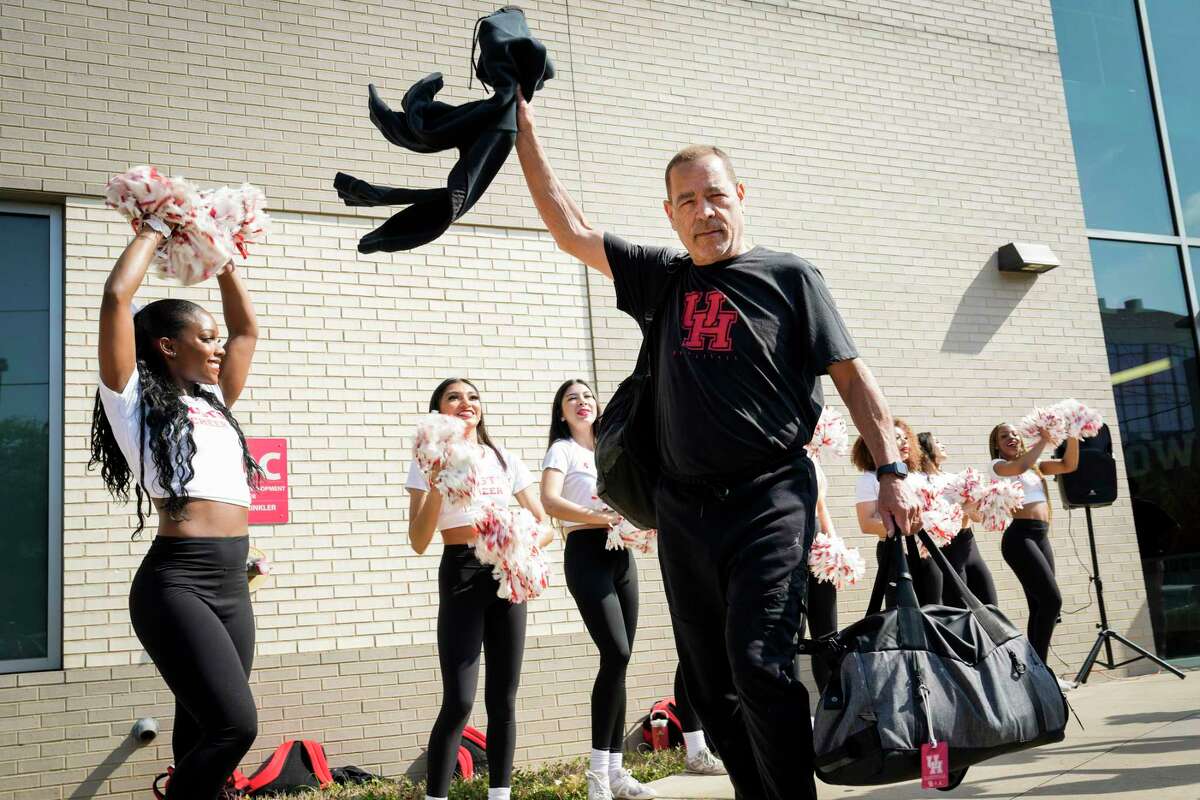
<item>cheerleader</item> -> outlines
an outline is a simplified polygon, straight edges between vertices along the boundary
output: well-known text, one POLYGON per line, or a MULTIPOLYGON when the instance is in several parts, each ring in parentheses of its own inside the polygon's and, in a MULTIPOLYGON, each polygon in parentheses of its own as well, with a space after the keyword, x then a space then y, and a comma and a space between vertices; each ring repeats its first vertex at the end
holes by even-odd
POLYGON ((170 800, 215 800, 257 736, 257 714, 248 680, 254 655, 255 627, 247 579, 249 491, 262 472, 249 453, 242 430, 230 411, 244 389, 259 334, 251 300, 231 262, 217 278, 229 338, 223 342, 215 319, 199 305, 180 299, 159 299, 133 313, 133 298, 165 237, 146 223, 120 256, 105 284, 99 318, 99 384, 92 418, 90 466, 99 465, 105 486, 116 499, 127 500, 131 486, 137 496, 137 536, 144 529, 143 496, 148 496, 157 515, 157 533, 134 578, 129 595, 130 619, 137 637, 176 698, 172 750, 175 764, 169 771, 165 796, 170 800))
POLYGON ((636 563, 629 548, 609 546, 609 529, 620 524, 621 518, 597 500, 594 424, 599 412, 599 403, 585 380, 571 379, 560 385, 552 401, 547 452, 542 464, 541 498, 549 514, 562 522, 566 532, 564 578, 601 658, 591 694, 591 745, 590 768, 586 773, 589 800, 606 800, 613 797, 634 800, 657 797, 655 791, 637 781, 623 766, 624 727, 626 710, 626 673, 637 625, 639 600, 636 563))
MULTIPOLYGON (((887 533, 877 509, 879 482, 876 472, 876 466, 863 438, 859 437, 852 448, 850 461, 862 472, 856 484, 856 512, 861 532, 879 537, 876 549, 877 563, 882 564, 885 551, 887 533)), ((920 559, 916 535, 906 537, 907 560, 915 591, 921 605, 940 604, 942 593, 942 575, 936 564, 930 559, 920 559)), ((910 474, 920 471, 919 445, 909 425, 901 418, 893 418, 894 431, 897 445, 900 450, 902 460, 910 474)))
MULTIPOLYGON (((475 537, 474 522, 485 504, 512 496, 542 524, 546 518, 531 476, 520 460, 494 443, 486 430, 480 394, 473 383, 463 378, 450 378, 440 383, 431 396, 429 409, 464 421, 467 441, 477 449, 476 487, 468 508, 453 508, 413 461, 405 484, 410 496, 409 540, 417 554, 425 553, 437 529, 444 544, 438 575, 439 593, 437 644, 443 691, 442 706, 431 733, 428 747, 427 800, 446 800, 462 733, 474 703, 482 648, 488 659, 484 693, 488 720, 487 747, 489 770, 488 800, 508 800, 515 747, 516 722, 515 707, 525 641, 527 604, 514 604, 498 596, 499 584, 490 567, 477 560, 472 544, 475 537)), ((538 545, 543 548, 552 538, 552 529, 544 525, 538 545)))
MULTIPOLYGON (((943 553, 973 594, 984 604, 996 606, 998 599, 993 577, 977 546, 972 529, 968 526, 962 528, 951 542, 942 548, 943 553)), ((922 432, 917 436, 921 449, 922 471, 929 475, 943 474, 942 466, 948 455, 942 443, 930 432, 922 432)), ((953 583, 943 583, 943 602, 947 605, 965 608, 965 603, 953 583)), ((980 521, 972 515, 975 509, 968 506, 963 508, 966 519, 980 521)))
POLYGON ((1001 555, 1016 575, 1025 593, 1029 607, 1028 638, 1041 659, 1046 662, 1052 637, 1062 607, 1062 597, 1055 575, 1054 557, 1049 538, 1051 515, 1045 476, 1071 473, 1079 466, 1079 438, 1068 438, 1063 459, 1038 459, 1053 439, 1044 429, 1032 448, 1027 448, 1017 430, 1009 424, 1001 424, 992 429, 988 441, 992 474, 997 478, 1018 479, 1024 491, 1024 505, 1014 512, 1012 522, 1002 534, 1001 555))

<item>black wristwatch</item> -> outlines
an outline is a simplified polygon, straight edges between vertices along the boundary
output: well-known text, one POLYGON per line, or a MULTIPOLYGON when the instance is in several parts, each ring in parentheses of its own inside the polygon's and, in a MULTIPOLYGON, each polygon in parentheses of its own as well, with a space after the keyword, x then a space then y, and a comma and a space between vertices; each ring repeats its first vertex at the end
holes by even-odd
POLYGON ((907 465, 903 462, 892 462, 881 466, 876 469, 876 475, 878 479, 882 479, 886 475, 892 474, 903 480, 910 474, 907 465))

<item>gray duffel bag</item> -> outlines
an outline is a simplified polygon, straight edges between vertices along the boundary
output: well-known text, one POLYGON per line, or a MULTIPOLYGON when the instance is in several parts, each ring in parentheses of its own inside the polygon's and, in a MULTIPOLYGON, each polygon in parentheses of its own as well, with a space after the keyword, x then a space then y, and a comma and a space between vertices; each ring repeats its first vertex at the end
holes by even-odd
POLYGON ((967 767, 995 756, 1062 740, 1069 710, 1054 675, 1041 661, 1024 635, 994 606, 984 606, 971 592, 924 532, 918 534, 948 581, 954 582, 969 608, 918 605, 900 537, 889 538, 866 617, 821 643, 816 656, 828 658, 833 672, 815 713, 814 738, 816 773, 826 783, 842 785, 878 785, 921 778, 921 745, 945 741, 949 748, 949 789, 960 784, 967 767), (889 578, 895 581, 895 607, 879 611, 889 578))

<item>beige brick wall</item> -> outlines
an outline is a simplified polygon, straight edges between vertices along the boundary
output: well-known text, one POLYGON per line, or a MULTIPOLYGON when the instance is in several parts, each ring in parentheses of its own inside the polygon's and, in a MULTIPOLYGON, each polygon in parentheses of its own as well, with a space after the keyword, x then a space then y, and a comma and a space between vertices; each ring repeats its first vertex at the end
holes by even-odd
MULTIPOLYGON (((278 571, 255 596, 259 643, 256 680, 264 729, 248 764, 288 734, 323 738, 334 761, 402 773, 421 755, 439 696, 433 643, 437 549, 418 557, 405 545, 407 436, 440 377, 464 373, 480 381, 492 433, 535 470, 542 454, 547 402, 562 376, 594 376, 606 397, 633 363, 634 325, 614 309, 610 282, 558 253, 538 223, 513 159, 482 203, 438 243, 409 254, 359 256, 355 241, 386 212, 345 210, 330 187, 336 169, 392 184, 438 185, 453 159, 407 154, 383 142, 365 115, 366 82, 373 80, 396 106, 410 82, 435 68, 446 72, 448 102, 483 96, 466 88, 470 28, 488 4, 132 2, 9 0, 0 19, 0 195, 62 198, 66 208, 66 455, 63 671, 0 677, 0 800, 133 794, 170 755, 166 741, 135 752, 123 738, 135 717, 170 717, 170 696, 145 660, 128 624, 125 593, 146 541, 129 542, 130 508, 112 503, 85 464, 95 365, 96 297, 127 230, 96 198, 109 174, 146 161, 207 184, 249 180, 265 188, 278 225, 244 270, 266 334, 238 416, 249 434, 290 440, 292 522, 254 530, 278 571)), ((673 242, 660 209, 663 164, 680 144, 706 139, 728 147, 749 187, 748 228, 754 242, 797 252, 820 266, 897 413, 949 444, 955 468, 986 463, 986 431, 1042 402, 1073 395, 1114 415, 1047 1, 696 3, 529 3, 526 12, 557 60, 559 75, 536 101, 541 133, 556 167, 595 223, 632 239, 673 242), (1065 266, 1038 278, 1000 276, 989 259, 1000 243, 1036 240, 1053 246, 1065 266)), ((585 752, 593 650, 561 581, 532 610, 521 701, 520 761, 585 752)), ((1114 627, 1149 642, 1142 579, 1128 503, 1095 514, 1114 627)), ((642 559, 642 621, 631 672, 630 719, 669 686, 674 656, 654 561, 642 559)), ((1054 539, 1067 611, 1089 601, 1082 514, 1057 512, 1054 539)), ((1093 636, 1094 607, 1063 618, 1051 666, 1079 663, 1093 636)), ((831 505, 841 532, 870 549, 853 525, 853 469, 831 465, 831 505)), ((1001 604, 1018 623, 1026 617, 1020 589, 999 555, 997 535, 980 542, 1001 587, 1001 604)), ((843 623, 865 607, 863 590, 841 598, 843 623)), ((215 287, 181 292, 217 310, 215 287)), ((143 299, 179 291, 153 277, 143 299)), ((549 551, 558 575, 562 550, 549 551)))

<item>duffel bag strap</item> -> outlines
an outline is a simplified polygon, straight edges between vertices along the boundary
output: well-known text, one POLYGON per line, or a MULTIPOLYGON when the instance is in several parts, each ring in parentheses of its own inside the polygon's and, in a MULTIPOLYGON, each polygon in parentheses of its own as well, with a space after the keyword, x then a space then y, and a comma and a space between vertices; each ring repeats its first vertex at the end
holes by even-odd
POLYGON ((945 579, 949 580, 954 584, 967 607, 996 646, 1013 638, 1013 631, 996 618, 995 614, 989 609, 973 594, 941 550, 923 529, 918 534, 921 541, 942 572, 945 579))
POLYGON ((901 534, 897 532, 886 539, 882 559, 876 577, 867 611, 868 615, 877 613, 882 609, 888 583, 893 581, 896 585, 896 602, 898 607, 919 608, 919 603, 914 589, 912 576, 908 566, 901 534))
POLYGON ((886 539, 882 561, 876 578, 867 612, 868 616, 879 612, 882 606, 889 578, 895 581, 896 605, 899 639, 902 648, 927 649, 928 645, 923 624, 923 618, 904 550, 903 535, 898 532, 886 539))

